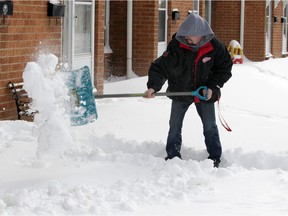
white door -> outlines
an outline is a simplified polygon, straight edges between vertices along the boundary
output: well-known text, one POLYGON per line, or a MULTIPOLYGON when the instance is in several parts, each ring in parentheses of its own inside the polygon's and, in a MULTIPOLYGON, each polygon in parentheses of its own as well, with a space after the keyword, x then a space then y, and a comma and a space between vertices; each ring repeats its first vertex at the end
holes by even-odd
POLYGON ((158 15, 158 57, 161 56, 166 49, 167 47, 167 8, 168 4, 167 1, 169 0, 159 0, 158 15))
POLYGON ((80 68, 84 66, 88 66, 90 70, 92 79, 92 83, 94 83, 94 15, 95 1, 91 0, 67 0, 66 5, 66 13, 63 28, 63 53, 68 63, 69 69, 75 70, 80 68))
POLYGON ((270 57, 272 56, 271 51, 271 10, 272 12, 271 5, 271 0, 266 0, 266 57, 270 57))
POLYGON ((287 54, 287 30, 288 24, 287 20, 288 12, 288 5, 287 3, 283 9, 283 16, 281 20, 282 24, 282 52, 283 54, 287 54))

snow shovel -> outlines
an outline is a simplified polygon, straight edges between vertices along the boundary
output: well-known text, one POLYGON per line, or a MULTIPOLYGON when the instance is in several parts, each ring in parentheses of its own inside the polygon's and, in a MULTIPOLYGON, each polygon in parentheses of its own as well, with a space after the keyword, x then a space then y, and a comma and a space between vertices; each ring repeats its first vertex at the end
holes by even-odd
POLYGON ((93 87, 91 79, 90 71, 88 66, 85 66, 79 69, 70 71, 67 84, 68 85, 69 93, 71 100, 70 113, 71 113, 70 117, 70 121, 72 126, 78 126, 87 124, 87 123, 95 121, 98 117, 95 100, 93 93, 93 87))
MULTIPOLYGON (((206 86, 202 86, 197 89, 197 90, 190 92, 161 92, 155 93, 155 96, 195 96, 199 98, 201 100, 207 100, 207 94, 203 96, 201 93, 205 89, 207 93, 208 87, 206 86)), ((145 95, 145 93, 125 93, 121 94, 109 94, 99 95, 95 95, 95 98, 113 98, 130 97, 144 97, 145 95)))

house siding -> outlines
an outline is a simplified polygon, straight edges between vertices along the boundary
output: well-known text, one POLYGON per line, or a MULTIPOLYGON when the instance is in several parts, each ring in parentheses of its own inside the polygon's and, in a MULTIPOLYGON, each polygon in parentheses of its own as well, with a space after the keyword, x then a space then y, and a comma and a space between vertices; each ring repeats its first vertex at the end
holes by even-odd
POLYGON ((28 61, 35 61, 39 53, 53 53, 59 57, 60 57, 61 43, 61 20, 58 20, 58 24, 57 26, 55 18, 48 19, 47 15, 47 1, 45 0, 30 1, 18 0, 14 0, 14 9, 13 16, 7 16, 6 19, 7 26, 0 26, 0 119, 16 119, 17 116, 15 102, 12 100, 10 90, 7 86, 9 81, 22 81, 22 74, 28 61))
POLYGON ((95 21, 95 29, 94 52, 94 83, 96 87, 97 91, 97 94, 102 94, 103 92, 104 87, 105 71, 105 66, 104 45, 104 33, 103 28, 104 30, 105 12, 105 1, 97 1, 95 5, 95 21))
POLYGON ((111 48, 113 52, 110 54, 106 54, 105 63, 105 75, 107 79, 111 75, 120 76, 124 76, 126 73, 126 56, 127 34, 127 1, 110 1, 110 39, 109 43, 111 48))
POLYGON ((212 15, 211 26, 216 36, 221 39, 221 40, 225 45, 229 44, 231 40, 235 40, 239 41, 240 39, 240 24, 241 2, 239 1, 229 1, 229 4, 227 4, 227 1, 213 1, 212 4, 212 15))
POLYGON ((193 9, 193 1, 189 1, 173 0, 174 1, 169 1, 168 6, 168 29, 167 38, 168 42, 170 41, 174 33, 175 34, 178 30, 178 29, 183 21, 184 21, 188 14, 188 11, 193 9), (180 19, 175 21, 172 20, 172 11, 175 7, 176 8, 179 10, 180 14, 180 19))
MULTIPOLYGON (((274 57, 277 58, 282 57, 282 28, 281 17, 283 14, 283 1, 279 2, 277 6, 276 5, 273 6, 272 23, 272 36, 271 51, 274 57), (274 16, 276 19, 278 20, 274 20, 274 16)), ((275 4, 275 2, 273 3, 275 4)))
POLYGON ((146 75, 151 62, 157 57, 158 35, 158 1, 150 0, 148 1, 135 1, 133 4, 133 34, 132 45, 133 49, 132 54, 132 68, 135 73, 140 76, 146 75))
POLYGON ((245 2, 245 14, 244 47, 244 55, 249 59, 253 61, 261 61, 265 59, 265 54, 266 35, 265 37, 266 31, 266 15, 265 10, 266 6, 266 2, 264 1, 258 2, 260 1, 249 1, 245 2))

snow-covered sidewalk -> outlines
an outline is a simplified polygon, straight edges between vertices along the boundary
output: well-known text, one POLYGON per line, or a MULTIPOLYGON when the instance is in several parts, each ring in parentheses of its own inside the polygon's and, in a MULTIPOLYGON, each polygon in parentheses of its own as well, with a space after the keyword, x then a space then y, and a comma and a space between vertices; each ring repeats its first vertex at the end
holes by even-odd
MULTIPOLYGON (((223 148, 223 158, 219 169, 213 168, 212 162, 207 159, 200 120, 192 105, 184 121, 182 154, 184 160, 175 159, 166 162, 164 158, 170 108, 170 100, 163 96, 149 100, 141 98, 97 99, 96 103, 99 119, 88 125, 68 128, 75 145, 71 146, 61 142, 66 139, 51 136, 48 142, 52 142, 54 152, 47 146, 39 148, 39 126, 35 123, 20 121, 0 121, 0 215, 210 215, 288 215, 288 151, 287 147, 288 139, 288 101, 288 58, 255 63, 251 62, 240 65, 234 65, 232 78, 223 88, 220 104, 222 114, 233 130, 229 134, 218 122, 223 148), (57 152, 57 146, 62 150, 57 152), (45 152, 45 148, 51 151, 45 152)), ((145 92, 147 77, 138 78, 105 84, 105 93, 145 92)), ((46 129, 56 135, 58 126, 49 124, 46 129)))

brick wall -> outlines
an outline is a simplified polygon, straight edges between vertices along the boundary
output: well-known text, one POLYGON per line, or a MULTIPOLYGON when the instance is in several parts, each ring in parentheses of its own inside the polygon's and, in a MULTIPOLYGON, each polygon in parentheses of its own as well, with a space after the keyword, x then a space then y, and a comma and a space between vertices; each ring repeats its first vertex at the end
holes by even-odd
MULTIPOLYGON (((266 30, 265 19, 266 15, 265 14, 266 1, 245 1, 244 38, 243 51, 245 56, 249 59, 255 61, 260 61, 265 59, 265 28, 266 30)), ((240 44, 240 33, 241 11, 241 0, 237 0, 233 1, 229 1, 229 5, 226 1, 212 1, 212 28, 218 38, 227 46, 232 39, 237 40, 240 44)))
POLYGON ((240 22, 241 2, 239 1, 229 1, 229 3, 226 1, 212 1, 212 13, 211 26, 216 36, 227 46, 228 46, 231 40, 237 40, 239 43, 240 37, 240 22))
POLYGON ((244 47, 244 53, 247 58, 253 61, 261 61, 265 59, 265 42, 266 38, 265 34, 266 30, 266 1, 245 1, 245 14, 244 47))
POLYGON ((151 0, 147 1, 133 1, 133 42, 132 46, 133 48, 133 52, 132 64, 133 70, 137 75, 142 76, 147 75, 148 68, 149 68, 152 61, 157 57, 158 37, 158 1, 151 0))
POLYGON ((58 20, 58 26, 56 26, 56 22, 54 18, 49 21, 47 14, 47 0, 32 0, 28 1, 22 0, 14 0, 14 11, 13 16, 9 16, 5 19, 9 26, 0 26, 0 120, 9 119, 16 119, 16 108, 14 102, 11 98, 10 90, 6 87, 9 81, 18 81, 22 80, 22 74, 27 62, 31 61, 35 61, 39 53, 53 53, 59 56, 61 45, 61 29, 60 20, 58 20))
POLYGON ((283 14, 283 3, 282 0, 274 10, 274 6, 273 5, 272 16, 273 20, 272 21, 272 36, 271 51, 274 57, 277 58, 282 57, 282 28, 281 17, 283 14), (278 18, 277 22, 274 22, 274 16, 278 18))
POLYGON ((122 76, 126 75, 126 55, 127 33, 127 1, 123 1, 119 0, 120 1, 111 1, 110 4, 110 47, 113 52, 110 56, 105 59, 106 63, 105 72, 108 77, 110 74, 118 76, 122 76))
MULTIPOLYGON (((133 1, 133 45, 132 43, 133 50, 133 60, 132 64, 133 70, 137 75, 142 76, 146 75, 152 61, 157 57, 158 39, 158 1, 151 0, 147 1, 142 1, 133 1)), ((113 52, 112 54, 106 54, 105 63, 105 73, 106 77, 111 74, 113 75, 122 76, 126 75, 126 61, 127 29, 127 1, 110 1, 110 11, 114 11, 110 15, 110 46, 113 52)), ((172 36, 177 30, 188 14, 187 12, 192 9, 193 1, 172 0, 174 1, 168 1, 168 25, 167 40, 170 41, 172 36), (177 8, 180 12, 180 20, 172 21, 171 17, 173 8, 177 8)), ((202 1, 200 5, 202 16, 204 16, 205 7, 203 7, 204 1, 202 1)))
MULTIPOLYGON (((133 18, 132 53, 132 70, 139 76, 147 75, 147 71, 151 62, 157 56, 158 26, 157 28, 158 16, 158 2, 153 0, 147 1, 133 1, 133 18)), ((127 1, 111 1, 110 4, 110 47, 114 53, 106 55, 105 62, 105 72, 106 78, 110 74, 120 76, 126 75, 127 65, 127 1)))
POLYGON ((94 54, 94 82, 95 86, 97 89, 97 93, 101 94, 102 92, 103 94, 103 85, 105 76, 104 59, 104 30, 103 32, 104 27, 104 23, 105 17, 104 19, 105 9, 105 1, 104 1, 98 0, 100 1, 96 1, 95 8, 95 34, 94 45, 95 49, 94 54))
POLYGON ((192 0, 190 1, 172 0, 174 1, 169 1, 168 6, 168 29, 167 38, 168 42, 170 41, 173 35, 173 34, 177 32, 180 26, 187 16, 189 10, 192 10, 193 2, 192 0), (176 8, 179 10, 180 14, 180 19, 175 21, 172 20, 172 11, 175 7, 176 8))

